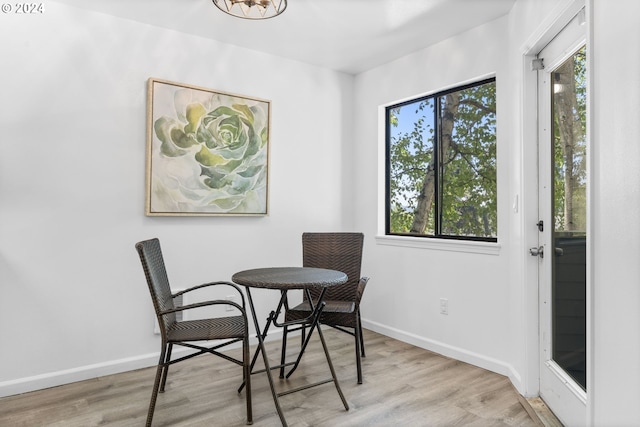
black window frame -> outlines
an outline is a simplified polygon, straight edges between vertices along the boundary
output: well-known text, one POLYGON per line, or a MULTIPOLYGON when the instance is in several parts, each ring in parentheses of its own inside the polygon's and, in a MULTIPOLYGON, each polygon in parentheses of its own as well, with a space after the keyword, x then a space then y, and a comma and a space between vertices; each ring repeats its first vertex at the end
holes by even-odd
MULTIPOLYGON (((498 208, 496 191, 496 236, 492 237, 445 234, 441 232, 442 228, 442 193, 441 185, 442 165, 442 157, 440 152, 441 128, 439 117, 441 116, 441 104, 440 99, 448 94, 490 83, 497 85, 495 76, 451 88, 431 94, 414 98, 385 107, 385 235, 413 237, 432 239, 443 239, 467 241, 488 242, 497 243, 498 239, 497 232, 497 226, 498 208), (391 177, 391 160, 390 151, 391 147, 390 114, 393 109, 425 101, 432 99, 434 103, 434 121, 436 128, 435 133, 438 135, 433 145, 433 152, 436 160, 434 179, 435 177, 434 196, 434 234, 410 233, 391 232, 391 197, 390 193, 391 177)), ((496 190, 497 188, 497 151, 496 153, 496 190)), ((497 146, 497 129, 496 131, 496 148, 497 146)))

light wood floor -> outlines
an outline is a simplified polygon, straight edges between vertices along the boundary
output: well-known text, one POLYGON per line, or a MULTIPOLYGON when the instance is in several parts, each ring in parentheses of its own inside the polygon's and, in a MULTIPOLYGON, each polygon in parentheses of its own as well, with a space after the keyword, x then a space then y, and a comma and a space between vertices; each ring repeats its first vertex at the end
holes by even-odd
MULTIPOLYGON (((517 393, 507 378, 474 366, 459 362, 369 331, 364 331, 367 357, 363 359, 364 384, 357 385, 352 337, 325 327, 324 331, 341 386, 351 409, 346 412, 332 383, 281 397, 280 401, 289 426, 537 426, 521 404, 517 393)), ((86 427, 91 426, 144 426, 154 375, 154 367, 0 399, 0 426, 86 427)), ((241 376, 241 368, 224 360, 205 355, 172 366, 165 393, 159 395, 154 418, 154 426, 244 426, 246 420, 244 395, 236 392, 241 376)), ((319 341, 312 341, 299 368, 289 380, 280 380, 274 372, 278 388, 283 390, 307 382, 327 378, 328 372, 319 341)), ((252 377, 254 426, 280 426, 265 374, 255 373, 252 377)), ((275 363, 278 358, 280 346, 278 342, 269 342, 267 349, 275 363)), ((299 339, 292 337, 289 348, 294 352, 299 339)))

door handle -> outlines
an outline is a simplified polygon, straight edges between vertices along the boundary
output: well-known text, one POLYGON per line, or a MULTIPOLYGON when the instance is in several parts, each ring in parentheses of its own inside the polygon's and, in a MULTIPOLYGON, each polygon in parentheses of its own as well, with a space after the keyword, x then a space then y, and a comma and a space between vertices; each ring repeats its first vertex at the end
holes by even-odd
POLYGON ((543 246, 538 246, 540 247, 534 247, 529 249, 530 255, 533 256, 538 256, 541 258, 545 257, 544 256, 544 250, 543 246))

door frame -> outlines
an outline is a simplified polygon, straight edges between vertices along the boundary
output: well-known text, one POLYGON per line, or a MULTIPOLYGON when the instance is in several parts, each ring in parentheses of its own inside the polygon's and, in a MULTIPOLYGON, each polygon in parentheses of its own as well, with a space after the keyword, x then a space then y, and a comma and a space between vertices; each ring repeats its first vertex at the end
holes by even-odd
MULTIPOLYGON (((556 7, 521 47, 522 93, 522 119, 520 155, 521 173, 520 197, 515 195, 514 207, 521 206, 520 226, 522 237, 519 257, 522 267, 523 289, 522 294, 523 302, 524 360, 524 371, 522 377, 523 394, 527 397, 539 397, 540 359, 542 343, 539 331, 540 319, 539 311, 538 258, 529 255, 529 248, 538 247, 539 232, 535 224, 539 221, 538 180, 538 74, 532 67, 532 62, 540 51, 571 21, 583 7, 586 12, 587 53, 591 51, 591 0, 565 0, 556 7)), ((592 300, 592 255, 591 242, 587 243, 587 377, 593 379, 592 300)), ((593 161, 589 155, 590 150, 591 106, 589 98, 587 104, 588 159, 587 172, 591 177, 591 165, 593 161)), ((590 398, 593 394, 594 384, 591 380, 587 397, 587 409, 586 413, 587 425, 591 425, 592 415, 592 403, 590 398)), ((593 221, 589 200, 587 206, 587 231, 590 235, 593 221)), ((591 54, 587 55, 587 72, 592 76, 591 54)), ((592 201, 591 194, 594 186, 592 180, 587 189, 587 199, 592 201)), ((590 82, 587 90, 591 89, 590 82)))

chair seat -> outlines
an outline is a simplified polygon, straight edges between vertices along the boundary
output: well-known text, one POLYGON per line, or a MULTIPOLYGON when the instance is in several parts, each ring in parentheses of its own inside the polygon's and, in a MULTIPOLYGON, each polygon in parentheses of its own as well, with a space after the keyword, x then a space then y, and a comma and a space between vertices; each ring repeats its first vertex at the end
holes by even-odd
MULTIPOLYGON (((348 301, 325 301, 326 303, 319 321, 324 324, 350 327, 354 327, 356 323, 353 314, 356 308, 355 303, 348 301)), ((291 321, 303 319, 309 315, 311 311, 311 308, 308 302, 302 302, 302 303, 293 308, 291 308, 286 312, 285 321, 291 321)))
POLYGON ((167 331, 168 338, 168 342, 196 341, 205 340, 242 338, 244 335, 245 327, 244 318, 241 316, 231 316, 211 319, 190 320, 177 322, 170 326, 167 331))
MULTIPOLYGON (((323 310, 324 313, 353 313, 355 309, 355 303, 350 301, 325 301, 326 304, 323 310)), ((310 304, 307 302, 303 302, 295 307, 288 310, 291 312, 310 312, 311 310, 310 304)))

